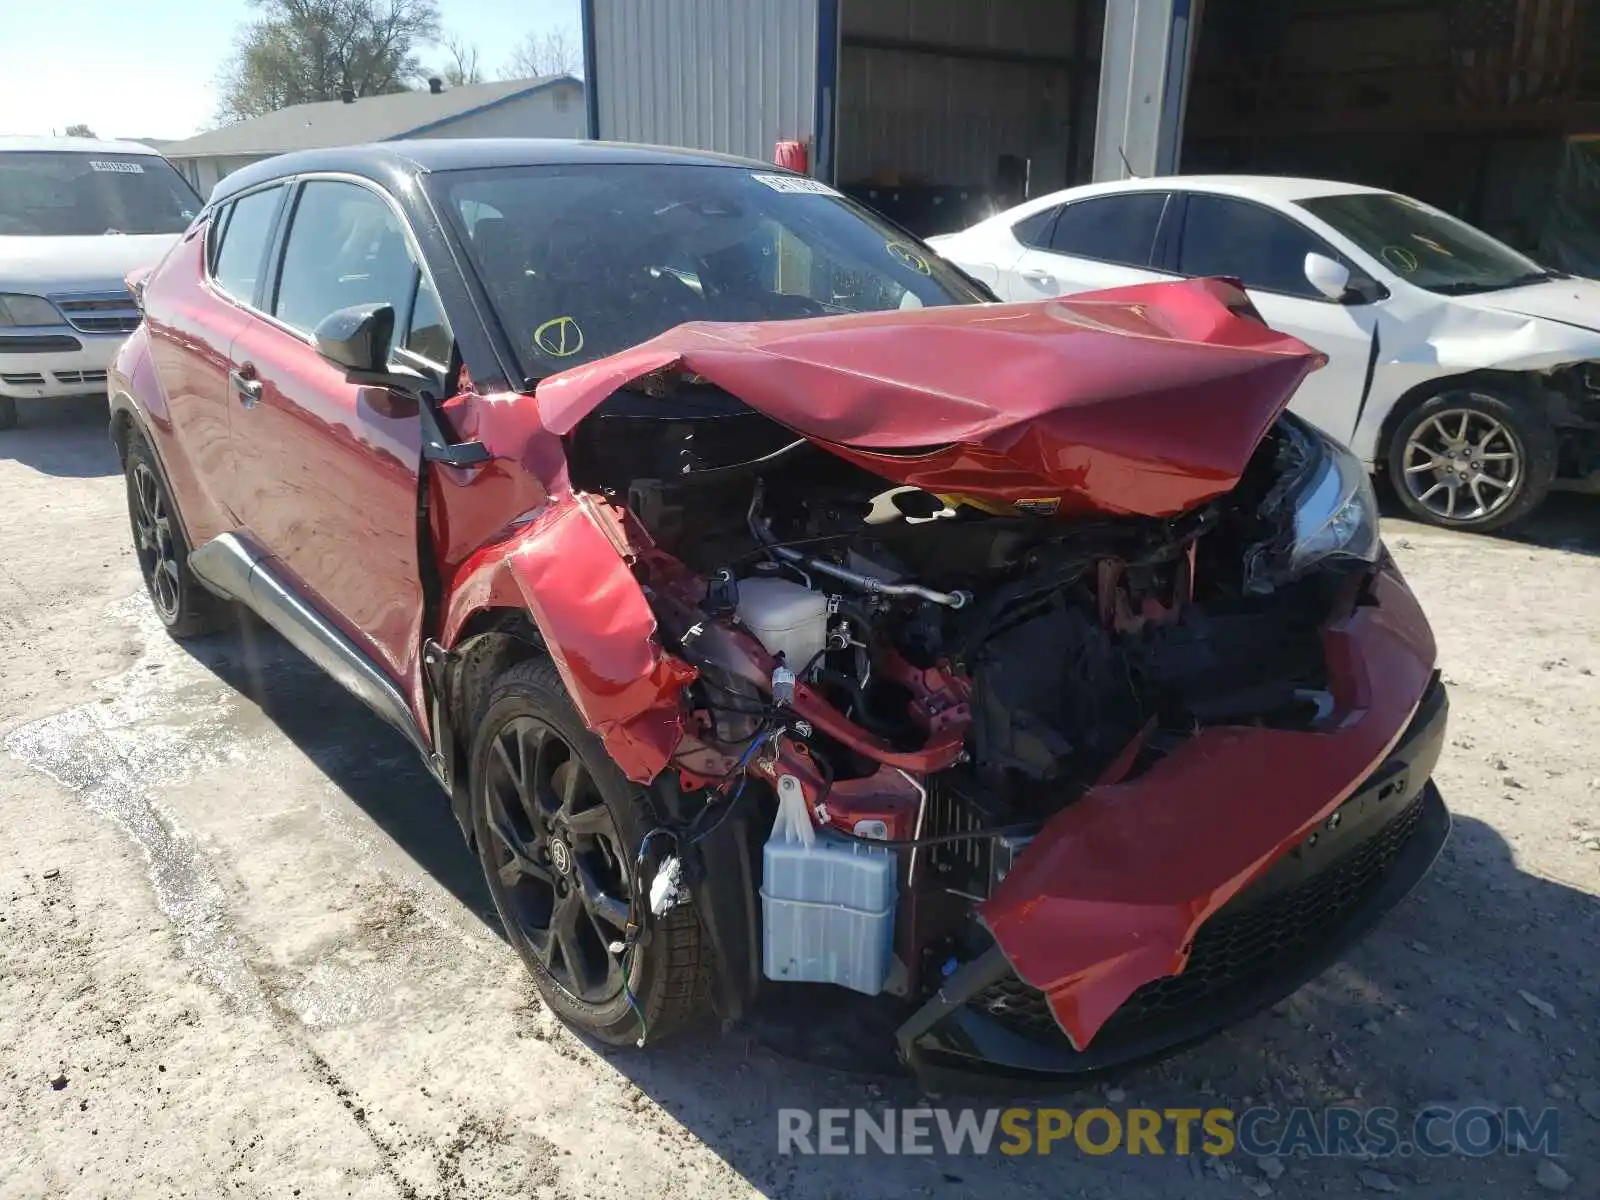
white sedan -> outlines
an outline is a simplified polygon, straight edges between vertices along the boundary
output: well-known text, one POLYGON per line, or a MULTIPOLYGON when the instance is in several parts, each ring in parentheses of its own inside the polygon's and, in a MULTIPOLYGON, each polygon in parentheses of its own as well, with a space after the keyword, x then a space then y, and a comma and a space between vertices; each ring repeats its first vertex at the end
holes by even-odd
POLYGON ((1084 186, 1032 200, 962 231, 929 239, 938 252, 1009 300, 1028 300, 1185 276, 1227 276, 1241 279, 1265 321, 1326 353, 1329 364, 1302 384, 1290 407, 1352 448, 1374 470, 1389 472, 1401 501, 1418 517, 1440 525, 1477 531, 1502 527, 1534 509, 1554 485, 1591 489, 1600 477, 1600 283, 1550 270, 1442 211, 1402 195, 1354 185, 1292 178, 1175 176, 1084 186))

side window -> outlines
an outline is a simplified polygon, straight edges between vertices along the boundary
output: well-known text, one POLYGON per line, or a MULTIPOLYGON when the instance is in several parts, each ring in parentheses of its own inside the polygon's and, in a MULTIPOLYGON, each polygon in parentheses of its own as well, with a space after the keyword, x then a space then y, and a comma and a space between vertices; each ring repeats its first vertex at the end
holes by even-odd
POLYGON ((215 229, 220 242, 212 248, 212 273, 217 285, 240 301, 253 302, 264 262, 273 222, 283 191, 280 186, 247 195, 229 205, 215 229))
POLYGON ((1190 194, 1183 223, 1179 260, 1179 271, 1190 276, 1223 275, 1237 277, 1248 287, 1320 300, 1325 298, 1310 285, 1304 271, 1304 258, 1311 251, 1338 258, 1332 249, 1294 220, 1260 205, 1216 195, 1190 194))
POLYGON ((217 208, 210 217, 205 250, 206 271, 211 275, 215 272, 219 250, 224 237, 227 221, 233 210, 233 205, 229 204, 217 208))
POLYGON ((1105 262, 1144 267, 1151 263, 1154 244, 1168 193, 1141 191, 1086 199, 1071 203, 1062 208, 1051 235, 1050 249, 1054 252, 1105 262))
POLYGON ((409 326, 403 344, 408 351, 441 366, 449 366, 453 345, 453 337, 444 318, 442 307, 428 278, 419 272, 416 298, 412 310, 409 326))
POLYGON ((341 308, 368 303, 389 303, 403 316, 416 272, 398 217, 383 199, 363 186, 335 181, 311 181, 303 187, 289 227, 273 312, 285 325, 308 334, 329 314, 341 308))
POLYGON ((1061 210, 1057 207, 1051 207, 1025 218, 1012 226, 1013 235, 1020 244, 1039 249, 1050 249, 1050 236, 1054 225, 1061 210))

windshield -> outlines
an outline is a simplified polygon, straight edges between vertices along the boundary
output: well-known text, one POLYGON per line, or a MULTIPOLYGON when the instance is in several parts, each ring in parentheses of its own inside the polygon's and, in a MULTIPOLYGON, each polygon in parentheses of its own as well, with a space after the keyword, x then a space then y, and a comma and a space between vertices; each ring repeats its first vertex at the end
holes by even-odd
POLYGON ((183 232, 201 206, 195 192, 165 159, 155 155, 136 155, 89 152, 12 152, 0 153, 0 236, 97 236, 107 234, 163 234, 183 232))
POLYGON ((1300 205, 1333 227, 1409 283, 1442 294, 1466 294, 1491 291, 1531 283, 1559 275, 1450 215, 1407 197, 1384 192, 1320 197, 1299 201, 1300 205))
POLYGON ((973 285, 922 245, 815 180, 739 168, 688 164, 575 164, 439 174, 427 181, 437 203, 453 217, 529 376, 539 377, 625 349, 686 321, 756 321, 976 302, 985 298, 973 285))

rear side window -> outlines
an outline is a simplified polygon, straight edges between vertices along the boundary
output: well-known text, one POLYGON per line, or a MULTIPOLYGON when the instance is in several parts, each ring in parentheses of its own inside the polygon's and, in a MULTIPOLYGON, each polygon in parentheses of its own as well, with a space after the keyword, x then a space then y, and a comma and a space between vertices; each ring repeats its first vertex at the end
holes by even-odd
POLYGON ((273 222, 283 191, 281 186, 249 194, 235 201, 213 219, 212 273, 217 284, 235 298, 248 302, 254 301, 272 230, 273 222))
POLYGON ((416 272, 400 221, 388 204, 370 189, 354 184, 330 181, 310 181, 303 187, 287 236, 273 314, 290 327, 310 334, 327 315, 344 307, 366 304, 390 304, 403 319, 415 285, 416 272))
POLYGON ((1050 233, 1061 209, 1052 207, 1027 217, 1012 226, 1012 231, 1017 241, 1024 245, 1040 249, 1050 249, 1050 233))
POLYGON ((1208 194, 1192 194, 1188 197, 1179 255, 1179 270, 1190 276, 1225 275, 1239 278, 1247 287, 1320 300, 1326 299, 1307 281, 1304 265, 1306 253, 1314 252, 1338 259, 1338 254, 1303 226, 1278 212, 1250 202, 1208 194))
POLYGON ((1070 203, 1061 209, 1050 238, 1050 248, 1053 252, 1105 262, 1144 267, 1151 263, 1156 236, 1167 199, 1167 192, 1140 192, 1091 198, 1070 203))

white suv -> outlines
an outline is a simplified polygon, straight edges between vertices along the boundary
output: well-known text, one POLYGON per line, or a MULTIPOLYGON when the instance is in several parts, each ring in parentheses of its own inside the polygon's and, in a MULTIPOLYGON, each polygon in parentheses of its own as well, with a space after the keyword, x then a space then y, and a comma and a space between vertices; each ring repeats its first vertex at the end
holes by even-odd
POLYGON ((16 424, 18 398, 47 398, 105 391, 106 371, 118 347, 141 319, 125 280, 131 272, 157 264, 202 207, 199 197, 169 162, 144 145, 77 138, 0 138, 0 430, 16 424))

